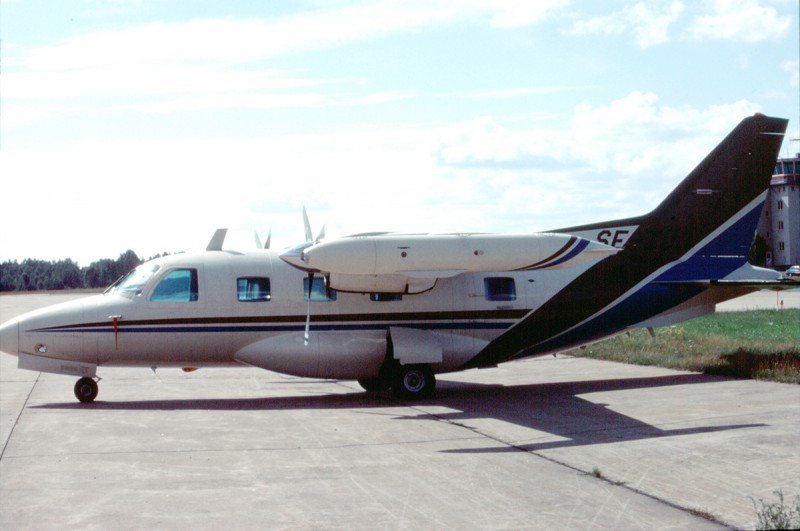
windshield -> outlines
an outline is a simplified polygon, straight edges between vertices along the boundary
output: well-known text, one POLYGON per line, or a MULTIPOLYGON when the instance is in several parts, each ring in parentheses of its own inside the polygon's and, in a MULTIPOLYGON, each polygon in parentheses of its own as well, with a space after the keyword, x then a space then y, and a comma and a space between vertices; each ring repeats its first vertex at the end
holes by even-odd
POLYGON ((157 264, 151 264, 145 263, 131 271, 109 287, 105 292, 115 292, 123 294, 137 295, 141 294, 143 288, 146 283, 156 272, 161 266, 157 264))

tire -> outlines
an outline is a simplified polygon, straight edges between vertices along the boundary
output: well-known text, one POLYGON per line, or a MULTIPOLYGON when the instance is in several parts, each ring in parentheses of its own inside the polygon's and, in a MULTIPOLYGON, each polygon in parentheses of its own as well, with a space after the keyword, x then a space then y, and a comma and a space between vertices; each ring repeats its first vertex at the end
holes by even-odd
POLYGON ((377 378, 363 379, 358 380, 359 385, 367 392, 380 392, 388 390, 391 386, 391 384, 386 378, 378 377, 377 378))
POLYGON ((98 394, 98 386, 94 379, 87 377, 83 377, 78 380, 75 385, 74 390, 75 395, 78 400, 83 403, 90 403, 94 401, 98 394))
POLYGON ((427 398, 431 396, 435 388, 436 382, 433 370, 428 365, 407 365, 405 366, 399 366, 396 370, 392 382, 392 391, 395 396, 401 399, 408 400, 417 400, 427 398))

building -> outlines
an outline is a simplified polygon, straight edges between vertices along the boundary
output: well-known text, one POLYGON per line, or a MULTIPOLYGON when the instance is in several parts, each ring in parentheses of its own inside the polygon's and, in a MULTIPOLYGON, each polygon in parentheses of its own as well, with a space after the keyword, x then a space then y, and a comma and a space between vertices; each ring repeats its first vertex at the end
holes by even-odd
POLYGON ((758 227, 757 234, 766 240, 766 266, 781 270, 795 264, 800 264, 800 152, 795 157, 779 159, 776 165, 758 227))

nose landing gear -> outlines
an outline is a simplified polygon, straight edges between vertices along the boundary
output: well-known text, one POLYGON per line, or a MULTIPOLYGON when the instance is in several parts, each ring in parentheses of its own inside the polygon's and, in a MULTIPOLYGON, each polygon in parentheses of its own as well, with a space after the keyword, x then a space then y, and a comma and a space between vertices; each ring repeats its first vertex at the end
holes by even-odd
POLYGON ((75 383, 74 391, 76 398, 83 403, 90 403, 94 401, 98 394, 98 385, 96 381, 89 377, 82 377, 75 383))

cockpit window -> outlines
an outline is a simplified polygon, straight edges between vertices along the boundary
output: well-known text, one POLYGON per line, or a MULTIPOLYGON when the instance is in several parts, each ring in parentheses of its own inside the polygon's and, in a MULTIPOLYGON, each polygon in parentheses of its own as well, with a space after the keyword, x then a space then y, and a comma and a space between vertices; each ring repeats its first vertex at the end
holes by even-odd
POLYGON ((177 269, 168 273, 158 284, 150 297, 150 301, 169 302, 188 302, 197 301, 199 296, 198 289, 198 277, 196 269, 177 269))
POLYGON ((143 287, 152 276, 160 269, 160 265, 149 263, 145 263, 134 269, 122 277, 106 290, 131 295, 137 295, 141 294, 143 287))

